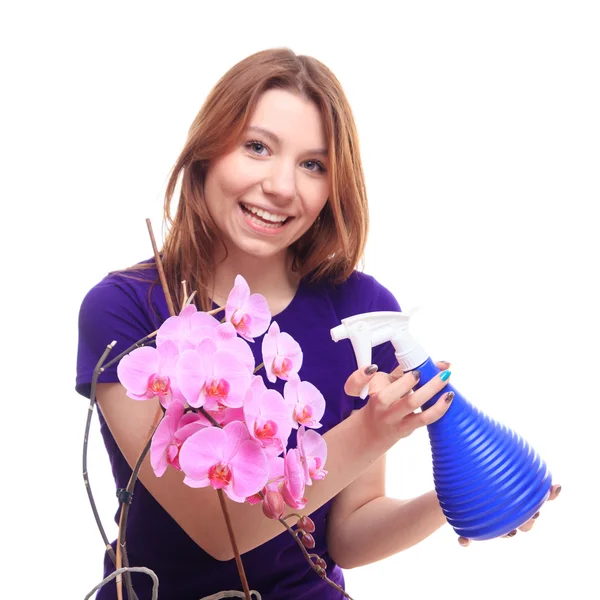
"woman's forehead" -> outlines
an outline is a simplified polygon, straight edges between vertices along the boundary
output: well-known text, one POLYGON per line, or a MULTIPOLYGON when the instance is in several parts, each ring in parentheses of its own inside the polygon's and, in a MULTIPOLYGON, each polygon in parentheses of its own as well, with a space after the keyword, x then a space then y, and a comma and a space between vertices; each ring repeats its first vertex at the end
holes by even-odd
POLYGON ((262 94, 250 119, 248 129, 249 134, 254 133, 268 138, 273 143, 283 145, 292 145, 300 150, 308 152, 312 151, 319 154, 326 154, 328 146, 322 116, 315 103, 298 94, 283 90, 275 89, 266 91, 262 94))

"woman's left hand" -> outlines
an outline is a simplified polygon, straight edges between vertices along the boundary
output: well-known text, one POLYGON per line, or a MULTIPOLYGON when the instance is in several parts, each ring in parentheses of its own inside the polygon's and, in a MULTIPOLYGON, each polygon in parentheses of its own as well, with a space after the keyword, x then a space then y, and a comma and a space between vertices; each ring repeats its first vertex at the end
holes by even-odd
MULTIPOLYGON (((503 536, 508 538, 516 536, 518 530, 525 532, 529 531, 532 528, 540 514, 539 510, 531 519, 516 529, 507 534, 503 536)), ((559 494, 561 490, 561 485, 553 485, 551 489, 550 494, 547 500, 554 500, 559 494)), ((458 539, 459 544, 464 547, 467 547, 471 542, 471 540, 462 536, 461 535, 458 539)))

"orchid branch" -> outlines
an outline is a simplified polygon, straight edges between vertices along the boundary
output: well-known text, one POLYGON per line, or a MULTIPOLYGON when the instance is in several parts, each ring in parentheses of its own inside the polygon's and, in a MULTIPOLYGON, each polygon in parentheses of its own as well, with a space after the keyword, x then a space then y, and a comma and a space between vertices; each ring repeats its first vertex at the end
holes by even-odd
POLYGON ((348 598, 349 600, 353 600, 351 596, 347 592, 334 582, 327 577, 326 570, 318 565, 312 560, 312 556, 318 556, 314 554, 309 554, 307 550, 303 544, 299 535, 299 531, 295 531, 287 524, 286 519, 293 515, 289 515, 284 518, 277 519, 280 521, 293 537, 300 548, 303 554, 313 570, 325 581, 331 586, 342 594, 344 598, 348 598))
POLYGON ((229 513, 226 504, 224 493, 222 489, 218 489, 217 491, 221 507, 231 541, 237 566, 246 600, 252 600, 248 584, 235 537, 229 513))
POLYGON ((114 364, 118 362, 125 356, 135 349, 145 346, 147 343, 151 342, 158 332, 158 329, 136 342, 116 357, 103 366, 99 370, 99 374, 103 373, 103 372, 114 364))
MULTIPOLYGON (((84 435, 83 458, 83 473, 84 481, 94 517, 99 530, 105 544, 106 550, 114 565, 116 566, 117 562, 115 554, 109 542, 98 513, 94 498, 90 487, 87 466, 87 457, 89 434, 94 407, 96 400, 96 390, 98 378, 103 369, 103 364, 111 350, 115 347, 116 341, 112 341, 106 348, 95 367, 93 374, 90 392, 90 402, 84 435)), ((137 596, 131 588, 130 597, 133 600, 138 600, 137 596)), ((130 576, 127 572, 126 577, 126 582, 129 592, 130 582, 130 576)))
POLYGON ((87 455, 91 422, 95 401, 95 392, 97 381, 101 366, 116 342, 112 341, 106 348, 94 370, 94 374, 91 385, 90 401, 86 423, 83 448, 83 457, 82 461, 83 467, 83 477, 86 490, 92 509, 95 520, 108 552, 114 562, 115 558, 114 553, 101 522, 97 509, 90 485, 87 468, 87 455))
MULTIPOLYGON (((126 551, 126 525, 129 509, 133 495, 133 489, 137 480, 140 468, 151 446, 152 438, 155 430, 162 417, 162 410, 159 409, 146 444, 137 460, 125 490, 119 490, 118 492, 121 505, 121 511, 119 521, 119 533, 116 557, 117 562, 120 566, 121 560, 125 563, 125 567, 128 567, 128 559, 126 551)), ((125 576, 128 596, 132 593, 131 580, 127 571, 125 576)), ((121 575, 118 575, 116 580, 117 590, 122 586, 121 579, 121 575)))

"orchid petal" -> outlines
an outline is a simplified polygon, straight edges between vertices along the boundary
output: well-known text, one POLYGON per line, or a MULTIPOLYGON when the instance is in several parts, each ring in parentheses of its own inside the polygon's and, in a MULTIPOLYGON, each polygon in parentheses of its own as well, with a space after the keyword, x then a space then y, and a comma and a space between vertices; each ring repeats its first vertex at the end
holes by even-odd
POLYGON ((199 488, 206 487, 210 486, 210 482, 207 476, 201 479, 197 480, 191 478, 186 476, 184 479, 183 483, 193 488, 199 488))
POLYGON ((186 350, 180 356, 175 369, 176 378, 180 391, 187 402, 192 406, 198 408, 204 404, 204 398, 200 398, 200 394, 206 381, 206 375, 202 368, 202 358, 196 350, 186 350))
POLYGON ((224 442, 222 446, 222 454, 224 462, 229 462, 232 458, 238 452, 241 445, 244 441, 252 439, 247 427, 243 422, 235 421, 228 424, 221 430, 224 434, 224 442))
POLYGON ((259 294, 252 294, 246 303, 244 311, 252 317, 250 332, 252 337, 258 337, 267 331, 271 318, 271 313, 266 298, 259 294))
POLYGON ((250 296, 250 289, 245 279, 241 275, 237 275, 234 282, 234 285, 229 294, 227 299, 225 316, 226 320, 230 322, 231 318, 235 311, 242 308, 250 296))
POLYGON ((267 482, 269 470, 267 457, 258 443, 253 440, 246 440, 240 445, 237 453, 231 460, 233 474, 232 479, 232 485, 233 491, 236 495, 246 497, 256 493, 262 489, 267 482))
POLYGON ((327 457, 327 445, 323 437, 315 431, 311 430, 306 430, 304 437, 304 447, 306 455, 312 457, 321 459, 321 467, 325 464, 327 457))
POLYGON ((227 443, 227 436, 224 430, 214 427, 206 427, 190 436, 181 446, 179 459, 181 467, 187 477, 197 481, 201 481, 208 477, 208 472, 210 468, 216 464, 224 461, 223 451, 227 443))
POLYGON ((117 367, 117 372, 119 380, 127 390, 139 396, 146 394, 149 376, 159 372, 160 356, 155 348, 149 347, 143 347, 136 349, 121 359, 117 367))
POLYGON ((171 340, 165 340, 161 346, 157 348, 160 359, 160 373, 170 376, 174 376, 175 367, 179 357, 179 349, 176 343, 171 340))
POLYGON ((236 339, 237 333, 234 326, 229 322, 221 323, 216 330, 216 339, 219 341, 223 341, 225 342, 232 339, 236 339))
POLYGON ((198 418, 191 422, 180 425, 180 426, 175 433, 174 436, 179 442, 184 442, 192 435, 198 431, 206 427, 211 426, 211 424, 204 416, 198 415, 194 415, 198 418))
POLYGON ((213 316, 205 312, 196 312, 190 319, 190 327, 194 330, 197 328, 205 327, 212 328, 217 328, 220 324, 218 320, 213 316))

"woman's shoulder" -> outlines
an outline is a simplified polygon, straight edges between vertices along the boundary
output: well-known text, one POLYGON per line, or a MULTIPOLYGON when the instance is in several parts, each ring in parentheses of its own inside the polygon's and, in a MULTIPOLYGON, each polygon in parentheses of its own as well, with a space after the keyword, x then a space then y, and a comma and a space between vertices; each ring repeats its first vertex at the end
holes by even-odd
MULTIPOLYGON (((157 329, 168 315, 164 298, 160 285, 154 285, 157 278, 156 268, 143 267, 108 273, 86 293, 81 303, 78 318, 77 391, 89 397, 90 385, 95 365, 109 343, 113 341, 117 343, 117 350, 122 351, 157 329)), ((118 381, 115 365, 102 374, 100 381, 118 381)))
POLYGON ((96 328, 110 328, 110 324, 114 321, 142 322, 146 326, 158 326, 168 315, 162 289, 158 281, 158 274, 153 260, 145 260, 127 269, 110 272, 88 290, 82 301, 79 316, 80 327, 91 324, 96 328))
POLYGON ((90 288, 85 295, 83 302, 84 305, 91 301, 106 303, 117 301, 125 296, 133 300, 142 294, 146 294, 157 281, 158 277, 157 269, 153 260, 145 260, 131 267, 124 269, 109 272, 99 281, 90 288))

